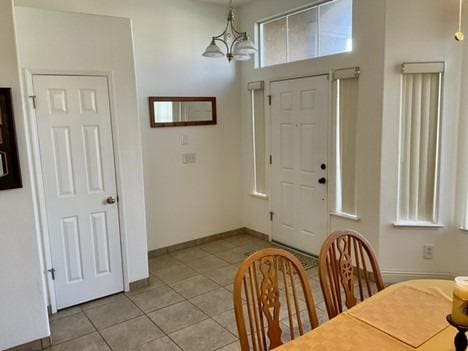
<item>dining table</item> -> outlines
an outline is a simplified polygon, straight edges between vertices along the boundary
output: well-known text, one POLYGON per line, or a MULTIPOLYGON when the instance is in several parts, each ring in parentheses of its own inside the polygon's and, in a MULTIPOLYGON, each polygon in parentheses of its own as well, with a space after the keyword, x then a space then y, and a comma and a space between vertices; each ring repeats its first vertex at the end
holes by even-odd
POLYGON ((449 325, 446 318, 451 311, 454 282, 445 280, 413 280, 391 285, 369 298, 309 332, 273 350, 275 351, 350 351, 354 350, 365 351, 408 351, 412 350, 425 351, 455 351, 454 340, 457 330, 449 325))

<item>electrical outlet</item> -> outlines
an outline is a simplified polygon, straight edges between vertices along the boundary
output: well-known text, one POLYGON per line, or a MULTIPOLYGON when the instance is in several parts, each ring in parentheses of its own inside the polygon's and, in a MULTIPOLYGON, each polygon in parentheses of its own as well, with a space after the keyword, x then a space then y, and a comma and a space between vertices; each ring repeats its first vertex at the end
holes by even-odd
POLYGON ((423 258, 427 260, 429 260, 433 259, 434 249, 434 245, 429 244, 425 244, 423 250, 423 258))

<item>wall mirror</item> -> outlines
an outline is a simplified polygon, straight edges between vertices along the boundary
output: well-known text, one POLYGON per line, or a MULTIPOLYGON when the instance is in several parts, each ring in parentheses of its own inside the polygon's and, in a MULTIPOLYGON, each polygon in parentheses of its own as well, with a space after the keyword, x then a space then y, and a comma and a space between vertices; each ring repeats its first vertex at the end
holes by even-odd
POLYGON ((149 97, 150 121, 151 128, 185 126, 208 125, 213 125, 217 123, 216 106, 216 97, 149 97))

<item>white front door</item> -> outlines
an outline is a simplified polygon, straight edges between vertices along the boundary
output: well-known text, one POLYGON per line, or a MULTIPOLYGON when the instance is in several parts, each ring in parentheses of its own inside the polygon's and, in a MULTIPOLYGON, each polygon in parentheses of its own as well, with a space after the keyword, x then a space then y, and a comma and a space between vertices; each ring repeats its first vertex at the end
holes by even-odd
POLYGON ((55 290, 58 310, 63 308, 122 291, 123 283, 121 252, 114 159, 107 77, 34 75, 33 80, 34 91, 36 96, 36 112, 46 209, 52 260, 55 271, 55 290))
POLYGON ((329 108, 329 82, 326 76, 312 77, 272 82, 271 87, 272 102, 271 109, 272 133, 272 210, 274 214, 273 219, 273 240, 301 250, 310 253, 318 255, 322 244, 327 235, 328 214, 327 209, 327 159, 329 108))

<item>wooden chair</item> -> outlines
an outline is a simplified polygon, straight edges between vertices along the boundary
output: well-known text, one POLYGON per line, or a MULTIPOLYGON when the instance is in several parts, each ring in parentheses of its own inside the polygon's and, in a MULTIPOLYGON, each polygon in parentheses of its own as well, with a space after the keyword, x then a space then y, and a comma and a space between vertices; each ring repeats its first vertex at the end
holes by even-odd
POLYGON ((283 327, 287 333, 289 323, 289 338, 294 339, 297 334, 302 335, 308 331, 304 329, 305 324, 303 320, 306 316, 310 323, 309 330, 319 325, 313 297, 306 274, 301 264, 295 256, 285 250, 273 248, 268 248, 257 252, 244 261, 237 274, 234 285, 234 303, 236 320, 242 351, 266 351, 271 350, 281 345, 288 340, 288 335, 283 335, 283 327), (298 297, 299 292, 303 294, 306 306, 301 313, 299 304, 305 305, 298 297), (287 313, 288 323, 280 323, 280 311, 282 315, 287 313))
POLYGON ((375 253, 370 243, 360 234, 351 230, 333 232, 326 240, 322 246, 320 254, 319 269, 319 276, 322 289, 329 318, 331 319, 343 312, 345 306, 349 309, 357 304, 359 298, 361 302, 366 298, 371 296, 384 288, 382 277, 375 253))

